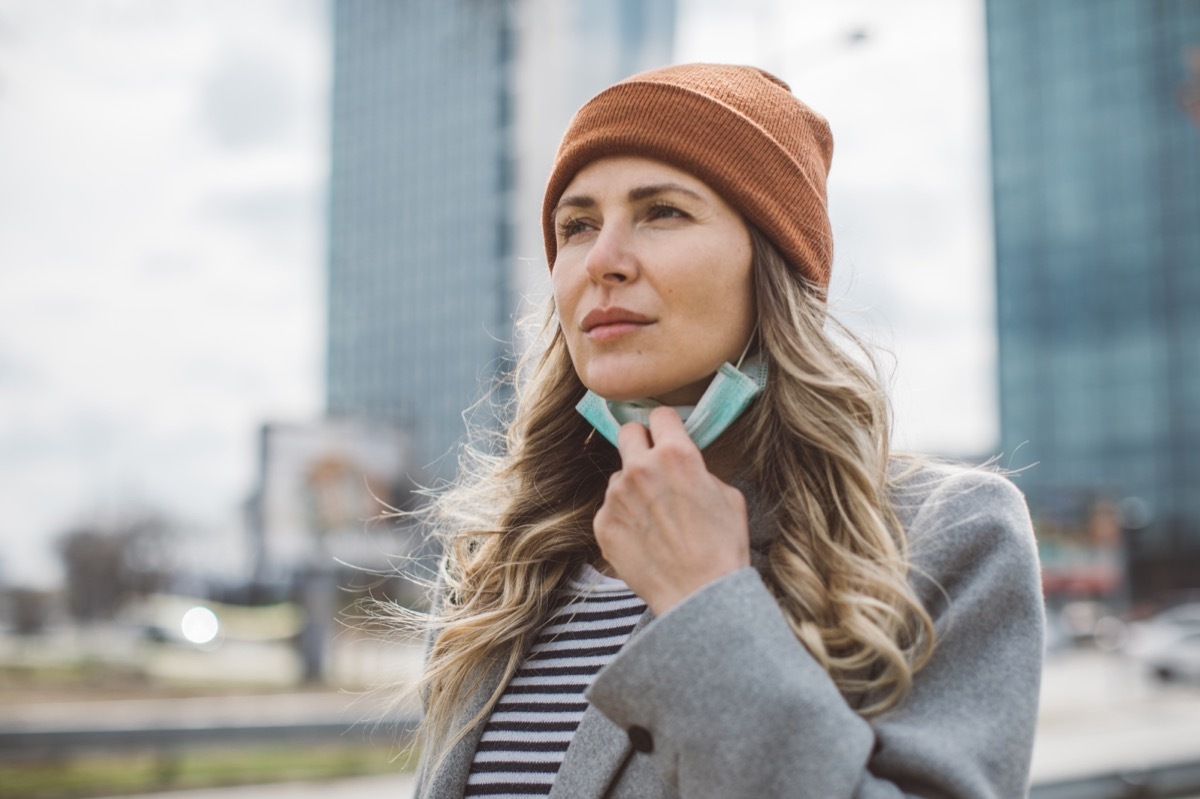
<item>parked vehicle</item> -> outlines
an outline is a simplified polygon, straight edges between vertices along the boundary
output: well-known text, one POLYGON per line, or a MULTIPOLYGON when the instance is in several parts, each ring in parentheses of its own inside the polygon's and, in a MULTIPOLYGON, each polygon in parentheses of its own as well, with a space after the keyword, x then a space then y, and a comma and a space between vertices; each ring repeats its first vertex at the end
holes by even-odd
POLYGON ((1157 653, 1147 659, 1146 664, 1157 679, 1165 681, 1183 680, 1200 682, 1200 632, 1194 632, 1186 635, 1175 642, 1165 646, 1157 653))
POLYGON ((1189 602, 1166 610, 1148 620, 1132 624, 1126 652, 1145 667, 1150 674, 1163 681, 1182 680, 1192 680, 1200 682, 1200 602, 1189 602))

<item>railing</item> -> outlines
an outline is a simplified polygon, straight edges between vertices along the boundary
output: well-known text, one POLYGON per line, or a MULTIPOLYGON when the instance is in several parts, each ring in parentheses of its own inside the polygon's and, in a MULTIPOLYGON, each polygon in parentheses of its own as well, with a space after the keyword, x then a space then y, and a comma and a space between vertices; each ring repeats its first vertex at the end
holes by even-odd
POLYGON ((1098 775, 1035 785, 1030 793, 1030 799, 1178 799, 1200 796, 1200 761, 1162 766, 1142 770, 1098 775))
MULTIPOLYGON (((347 742, 355 737, 379 734, 394 738, 410 734, 416 729, 418 718, 398 717, 371 723, 348 723, 344 719, 294 723, 203 725, 184 724, 110 728, 28 727, 0 724, 0 759, 15 760, 58 758, 84 752, 150 749, 164 751, 176 751, 191 747, 252 743, 347 742)), ((1101 774, 1033 785, 1029 799, 1173 799, 1200 796, 1200 761, 1155 767, 1144 770, 1101 774)))
POLYGON ((0 724, 0 759, 10 760, 68 756, 73 753, 146 749, 177 749, 217 745, 260 743, 328 742, 351 741, 356 736, 379 735, 393 738, 410 734, 416 729, 418 718, 404 717, 379 722, 353 724, 342 720, 284 723, 209 725, 158 725, 142 727, 121 727, 104 729, 92 727, 32 728, 0 724))

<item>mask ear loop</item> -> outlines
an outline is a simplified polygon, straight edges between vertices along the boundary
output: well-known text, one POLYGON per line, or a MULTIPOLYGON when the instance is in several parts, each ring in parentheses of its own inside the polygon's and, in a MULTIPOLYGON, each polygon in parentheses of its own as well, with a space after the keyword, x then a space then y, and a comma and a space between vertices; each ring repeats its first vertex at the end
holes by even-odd
POLYGON ((757 337, 759 329, 758 321, 756 321, 755 327, 752 331, 751 335, 740 356, 735 365, 735 369, 739 371, 741 370, 741 366, 752 345, 755 341, 757 337))

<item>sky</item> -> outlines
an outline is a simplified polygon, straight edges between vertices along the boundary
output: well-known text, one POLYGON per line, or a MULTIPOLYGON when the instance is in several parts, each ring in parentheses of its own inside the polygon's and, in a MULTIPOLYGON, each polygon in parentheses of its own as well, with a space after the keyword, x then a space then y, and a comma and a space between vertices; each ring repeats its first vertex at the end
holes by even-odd
MULTIPOLYGON (((49 585, 59 578, 53 540, 72 526, 147 510, 177 518, 196 557, 241 564, 241 505, 254 486, 257 430, 262 422, 318 419, 323 402, 324 265, 330 63, 327 8, 323 0, 0 0, 0 584, 49 585)), ((677 59, 752 63, 773 71, 830 121, 836 140, 829 201, 837 250, 832 290, 834 311, 856 331, 887 351, 899 446, 949 454, 988 455, 996 439, 995 360, 981 0, 800 0, 681 0, 677 59)))

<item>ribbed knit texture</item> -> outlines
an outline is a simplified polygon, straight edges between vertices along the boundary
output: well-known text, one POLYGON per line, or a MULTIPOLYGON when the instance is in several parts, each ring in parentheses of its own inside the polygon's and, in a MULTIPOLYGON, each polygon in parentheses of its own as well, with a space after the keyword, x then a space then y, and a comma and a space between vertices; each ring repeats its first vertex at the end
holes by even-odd
POLYGON ((792 95, 786 82, 753 67, 691 63, 637 74, 601 92, 577 112, 562 140, 543 201, 543 232, 548 262, 552 269, 557 253, 553 211, 573 177, 590 162, 610 156, 629 155, 647 157, 673 165, 704 181, 774 243, 789 264, 822 290, 828 285, 834 252, 826 202, 826 182, 834 143, 826 120, 792 95))
POLYGON ((487 722, 476 749, 464 796, 485 796, 499 799, 548 795, 568 747, 587 706, 583 692, 603 666, 622 648, 647 606, 622 581, 604 577, 588 566, 582 577, 569 584, 572 595, 543 628, 522 665, 505 690, 487 722))

